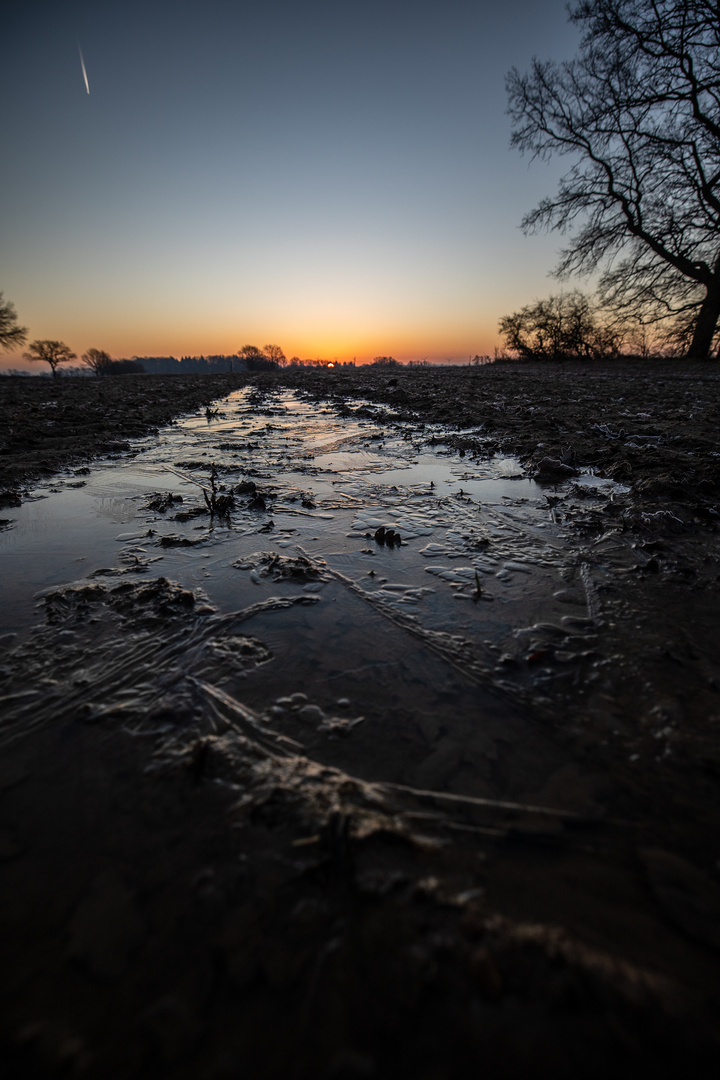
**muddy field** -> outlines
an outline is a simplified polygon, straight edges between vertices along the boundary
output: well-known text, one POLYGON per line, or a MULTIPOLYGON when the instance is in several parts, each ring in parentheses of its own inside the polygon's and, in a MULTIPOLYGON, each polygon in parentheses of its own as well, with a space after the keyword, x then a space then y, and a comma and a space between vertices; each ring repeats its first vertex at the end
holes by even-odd
POLYGON ((37 379, 7 378, 0 381, 0 425, 4 433, 0 456, 0 486, 7 490, 94 455, 125 450, 127 440, 144 434, 251 381, 260 387, 289 386, 334 402, 356 397, 387 405, 387 414, 449 425, 456 429, 452 444, 467 452, 479 445, 485 453, 501 450, 518 454, 531 468, 545 458, 561 458, 570 451, 576 464, 627 482, 642 497, 682 501, 704 518, 720 499, 720 452, 716 441, 720 410, 720 374, 713 365, 652 362, 618 363, 608 364, 499 363, 476 367, 402 369, 395 371, 305 369, 258 375, 120 377, 113 379, 37 379), (466 433, 482 424, 482 440, 466 433))
MULTIPOLYGON (((0 887, 3 1055, 12 1077, 355 1078, 575 1077, 708 1075, 718 1052, 720 948, 720 672, 718 514, 720 510, 720 374, 715 367, 661 364, 543 365, 505 363, 476 368, 302 371, 245 376, 0 380, 2 517, 9 537, 25 508, 52 489, 69 498, 97 456, 132 462, 137 439, 199 407, 222 420, 224 394, 247 385, 243 441, 202 443, 227 447, 223 492, 236 506, 213 541, 201 492, 209 458, 181 462, 183 501, 167 487, 143 503, 140 527, 116 562, 72 583, 45 590, 34 630, 0 639, 3 717, 0 727, 0 887), (394 600, 393 582, 422 540, 350 539, 332 560, 310 544, 335 505, 273 479, 260 433, 287 424, 287 390, 360 431, 367 446, 438 453, 460 479, 437 506, 449 524, 483 518, 457 541, 488 574, 481 579, 427 563, 425 578, 456 589, 457 625, 434 629, 394 600), (201 590, 166 577, 158 556, 199 540, 212 552, 245 529, 249 553, 232 565, 257 583, 256 602, 227 612, 201 590), (426 707, 406 701, 382 670, 339 678, 331 710, 326 677, 342 629, 331 613, 340 606, 372 634, 392 673, 395 653, 424 671, 426 707), (475 504, 461 486, 501 455, 512 455, 521 473, 538 481, 531 497, 475 504), (298 631, 322 627, 324 648, 282 661, 279 618, 298 631), (461 634, 486 611, 511 626, 482 641, 461 634), (308 533, 280 528, 283 520, 307 525, 308 533)), ((364 522, 361 489, 344 482, 335 501, 354 498, 364 522)), ((426 489, 415 491, 416 508, 429 506, 426 489)))
POLYGON ((52 475, 60 468, 83 463, 100 454, 121 453, 129 448, 128 440, 154 432, 180 414, 208 404, 243 384, 242 376, 224 375, 209 376, 177 376, 116 377, 103 379, 58 377, 54 379, 10 377, 0 379, 0 492, 4 492, 4 505, 12 505, 14 492, 21 491, 29 482, 52 475))
POLYGON ((595 472, 631 484, 635 497, 681 501, 702 518, 714 519, 713 509, 720 498, 720 454, 717 437, 720 414, 720 374, 715 365, 620 361, 607 364, 555 364, 504 362, 475 367, 402 369, 372 375, 363 370, 309 371, 262 378, 269 385, 274 378, 330 400, 356 396, 387 405, 388 418, 397 416, 450 425, 457 431, 451 442, 459 451, 513 452, 533 471, 543 459, 565 459, 579 467, 592 467, 595 472), (482 431, 473 437, 467 430, 482 426, 482 431))

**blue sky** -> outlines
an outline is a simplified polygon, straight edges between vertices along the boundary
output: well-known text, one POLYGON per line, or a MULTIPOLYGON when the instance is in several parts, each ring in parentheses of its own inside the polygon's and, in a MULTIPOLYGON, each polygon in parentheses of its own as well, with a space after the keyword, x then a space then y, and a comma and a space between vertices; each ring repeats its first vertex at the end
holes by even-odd
MULTIPOLYGON (((234 352, 244 343, 278 342, 290 356, 458 359, 493 350, 499 317, 558 286, 547 276, 555 262, 559 236, 523 237, 520 217, 556 185, 563 163, 531 164, 510 149, 504 78, 511 65, 526 69, 533 55, 563 59, 576 52, 577 31, 568 24, 563 0, 403 2, 207 2, 39 3, 27 0, 12 10, 0 46, 4 149, 0 163, 0 286, 33 338, 62 338, 78 353, 94 345, 118 356, 234 352), (90 90, 84 84, 77 42, 82 46, 90 90)), ((18 357, 7 355, 0 363, 17 367, 18 357)))

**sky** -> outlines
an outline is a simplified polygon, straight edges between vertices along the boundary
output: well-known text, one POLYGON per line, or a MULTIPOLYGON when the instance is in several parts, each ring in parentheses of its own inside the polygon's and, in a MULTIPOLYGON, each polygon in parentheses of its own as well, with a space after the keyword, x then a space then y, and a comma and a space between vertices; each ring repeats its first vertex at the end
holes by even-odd
MULTIPOLYGON (((526 70, 533 56, 567 60, 578 48, 578 31, 568 23, 564 0, 267 0, 253 4, 237 0, 15 1, 4 21, 0 52, 0 100, 4 103, 0 163, 0 288, 33 339, 59 338, 79 354, 92 346, 119 356, 234 354, 243 344, 279 343, 288 357, 364 360, 387 354, 401 360, 462 361, 500 346, 498 319, 559 287, 550 275, 562 240, 557 234, 525 237, 519 227, 523 214, 554 189, 568 162, 532 163, 511 149, 504 79, 511 66, 526 70)), ((0 354, 0 367, 23 367, 19 353, 0 354)))

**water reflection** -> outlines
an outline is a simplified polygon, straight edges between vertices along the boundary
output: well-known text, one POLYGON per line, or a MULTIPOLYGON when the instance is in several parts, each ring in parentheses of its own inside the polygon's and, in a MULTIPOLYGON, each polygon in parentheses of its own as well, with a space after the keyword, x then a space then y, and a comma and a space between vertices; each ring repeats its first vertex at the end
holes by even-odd
MULTIPOLYGON (((68 475, 15 512, 15 526, 0 537, 1 551, 9 572, 0 632, 26 630, 36 617, 37 592, 81 578, 112 590, 118 584, 164 577, 203 594, 220 614, 259 607, 249 629, 269 647, 273 659, 227 687, 261 711, 281 696, 307 692, 324 714, 341 698, 367 719, 353 736, 356 766, 372 745, 373 771, 385 760, 389 775, 483 789, 499 766, 497 746, 521 741, 524 755, 537 739, 520 718, 529 701, 540 708, 542 680, 558 674, 541 663, 531 670, 511 670, 517 655, 550 655, 547 642, 560 640, 576 651, 589 640, 601 617, 592 572, 576 534, 567 532, 547 489, 526 478, 518 462, 507 458, 470 461, 444 449, 438 429, 433 451, 410 425, 383 425, 318 406, 288 392, 264 398, 247 388, 224 401, 215 420, 197 413, 139 444, 130 459, 98 463, 81 481, 68 475), (235 507, 227 519, 206 514, 201 486, 208 485, 212 463, 224 492, 235 492, 235 507), (303 559, 315 574, 267 573, 268 566, 282 569, 282 559, 303 559), (275 598, 307 599, 307 605, 276 608, 275 598), (382 543, 382 527, 400 536, 399 542, 382 543)), ((273 714, 294 738, 294 715, 273 714)), ((322 731, 303 734, 311 744, 324 741, 322 731)), ((574 504, 572 498, 563 504, 565 518, 574 504)))

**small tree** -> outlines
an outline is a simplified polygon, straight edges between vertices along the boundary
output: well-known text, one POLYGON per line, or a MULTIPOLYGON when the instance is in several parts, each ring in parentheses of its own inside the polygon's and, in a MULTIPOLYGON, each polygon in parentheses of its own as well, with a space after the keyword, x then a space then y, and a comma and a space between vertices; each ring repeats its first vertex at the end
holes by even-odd
POLYGON ((108 374, 112 363, 111 357, 107 351, 102 350, 95 348, 89 348, 81 357, 82 362, 98 376, 108 374))
POLYGON ((277 366, 285 365, 286 361, 286 357, 281 347, 276 344, 268 344, 263 347, 263 354, 270 362, 277 366))
POLYGON ((246 344, 239 349, 237 355, 242 359, 248 360, 249 359, 255 359, 263 356, 262 351, 257 346, 246 344))
POLYGON ((25 343, 27 336, 27 329, 18 325, 16 313, 13 305, 9 302, 3 302, 3 293, 0 291, 0 347, 6 350, 16 346, 21 346, 25 343))
POLYGON ((76 354, 64 343, 56 340, 37 340, 29 344, 28 351, 23 355, 25 359, 31 361, 43 361, 50 364, 53 377, 57 377, 57 370, 58 365, 76 358, 76 354))
POLYGON ((591 303, 584 294, 577 290, 538 301, 500 319, 499 328, 506 340, 506 347, 521 357, 551 359, 576 357, 595 358, 617 353, 618 337, 613 329, 599 324, 591 303))
MULTIPOLYGON (((269 359, 267 355, 256 346, 248 344, 243 346, 238 352, 238 356, 243 360, 248 370, 252 371, 267 370, 277 367, 277 361, 269 359)), ((276 346, 272 348, 280 348, 276 346)))

